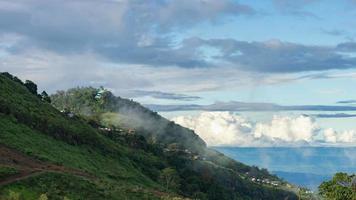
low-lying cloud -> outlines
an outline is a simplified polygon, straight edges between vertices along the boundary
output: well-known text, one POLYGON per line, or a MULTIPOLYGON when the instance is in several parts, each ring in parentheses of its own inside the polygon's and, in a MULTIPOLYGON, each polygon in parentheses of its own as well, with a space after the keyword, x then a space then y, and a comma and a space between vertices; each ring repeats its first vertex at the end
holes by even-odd
POLYGON ((339 132, 331 128, 323 129, 319 126, 313 118, 308 116, 302 115, 296 117, 276 116, 268 123, 253 122, 244 117, 228 112, 204 112, 196 116, 179 116, 172 119, 172 120, 181 125, 193 130, 210 146, 228 146, 251 147, 293 146, 307 146, 311 145, 316 146, 335 146, 356 145, 356 132, 353 130, 339 132))

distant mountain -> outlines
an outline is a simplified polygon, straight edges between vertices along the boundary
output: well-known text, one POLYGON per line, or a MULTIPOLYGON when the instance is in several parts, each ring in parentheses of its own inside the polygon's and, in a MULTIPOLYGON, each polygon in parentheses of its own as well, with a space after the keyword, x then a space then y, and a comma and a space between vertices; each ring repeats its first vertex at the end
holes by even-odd
POLYGON ((96 199, 214 199, 298 199, 291 187, 287 189, 287 183, 263 170, 242 164, 206 147, 204 142, 192 131, 172 123, 135 102, 117 97, 102 88, 78 88, 52 95, 52 104, 45 92, 38 94, 36 84, 30 81, 23 82, 9 73, 0 73, 0 199, 96 199), (273 185, 257 181, 267 179, 279 184, 273 185))

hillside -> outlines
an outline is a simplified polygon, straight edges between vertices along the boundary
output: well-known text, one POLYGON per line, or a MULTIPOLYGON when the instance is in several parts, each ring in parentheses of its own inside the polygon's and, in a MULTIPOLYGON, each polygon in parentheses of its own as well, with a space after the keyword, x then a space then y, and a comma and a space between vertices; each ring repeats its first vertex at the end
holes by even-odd
POLYGON ((297 199, 296 195, 285 190, 286 183, 271 175, 267 171, 241 164, 213 150, 207 148, 204 142, 192 131, 177 125, 167 120, 134 102, 114 96, 111 92, 93 88, 78 88, 52 96, 53 108, 45 93, 38 95, 36 85, 30 81, 23 82, 7 73, 1 73, 0 78, 0 199, 37 199, 41 198, 58 199, 168 199, 174 198, 211 199, 297 199), (251 177, 262 179, 270 179, 279 183, 279 187, 251 181, 251 177))
POLYGON ((52 104, 59 110, 72 112, 87 118, 98 121, 103 125, 117 127, 125 127, 129 129, 133 129, 141 134, 148 140, 154 143, 170 144, 175 143, 181 145, 181 148, 189 149, 195 152, 200 152, 204 150, 206 146, 205 142, 191 130, 182 127, 160 116, 155 112, 153 112, 134 101, 115 96, 109 91, 102 88, 97 89, 95 88, 88 87, 86 88, 74 88, 67 91, 60 91, 51 96, 52 104))

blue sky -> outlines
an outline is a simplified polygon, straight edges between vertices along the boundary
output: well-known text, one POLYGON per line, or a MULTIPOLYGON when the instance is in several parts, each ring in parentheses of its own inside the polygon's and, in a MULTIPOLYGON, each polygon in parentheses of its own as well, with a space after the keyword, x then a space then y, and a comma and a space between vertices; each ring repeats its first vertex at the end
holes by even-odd
POLYGON ((356 74, 356 28, 356 2, 351 0, 296 0, 243 1, 231 0, 214 1, 210 0, 183 1, 167 0, 139 1, 114 0, 96 1, 47 1, 35 0, 25 1, 1 0, 0 5, 0 71, 9 71, 22 78, 36 80, 41 88, 51 92, 80 85, 104 86, 113 90, 116 94, 133 99, 145 104, 211 104, 217 101, 265 102, 287 105, 325 104, 329 105, 342 100, 356 99, 356 93, 354 85, 356 74))
POLYGON ((335 45, 339 43, 354 39, 355 35, 354 27, 356 22, 352 20, 355 15, 354 2, 342 0, 343 1, 287 1, 294 9, 282 4, 278 6, 278 1, 239 1, 248 5, 261 12, 253 16, 238 18, 231 18, 227 19, 212 31, 205 31, 211 28, 211 25, 206 23, 196 27, 188 32, 193 36, 198 35, 205 38, 219 38, 223 37, 232 38, 245 41, 264 41, 273 39, 309 45, 335 45), (294 14, 295 10, 301 12, 305 12, 313 16, 294 14))

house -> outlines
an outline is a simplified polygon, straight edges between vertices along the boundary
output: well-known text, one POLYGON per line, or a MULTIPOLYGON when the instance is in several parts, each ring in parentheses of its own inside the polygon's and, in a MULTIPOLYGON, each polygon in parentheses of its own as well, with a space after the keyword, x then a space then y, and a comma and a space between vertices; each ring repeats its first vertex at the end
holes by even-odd
POLYGON ((103 95, 103 94, 107 92, 107 90, 103 88, 100 88, 100 89, 97 93, 95 97, 95 99, 101 99, 103 95))
POLYGON ((128 128, 128 134, 135 134, 135 130, 130 128, 129 130, 128 128))
POLYGON ((193 158, 193 160, 199 160, 200 159, 199 155, 194 155, 193 158))
POLYGON ((276 186, 280 185, 279 184, 279 182, 277 181, 273 181, 272 180, 271 185, 276 186))

